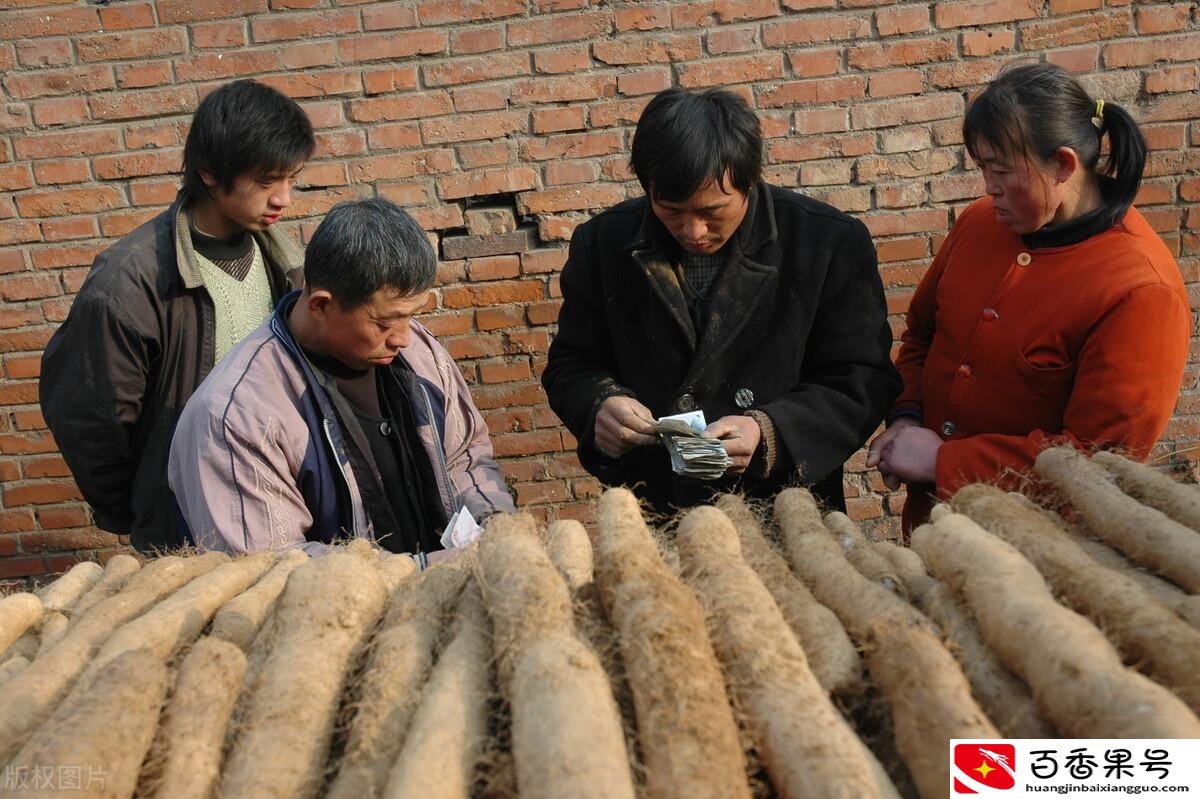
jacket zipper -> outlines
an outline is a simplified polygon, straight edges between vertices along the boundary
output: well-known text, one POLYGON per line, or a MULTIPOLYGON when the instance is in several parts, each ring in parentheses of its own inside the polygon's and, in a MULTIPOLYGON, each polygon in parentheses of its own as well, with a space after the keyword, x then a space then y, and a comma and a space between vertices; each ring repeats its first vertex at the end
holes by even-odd
MULTIPOLYGON (((334 459, 339 474, 346 489, 347 495, 353 505, 354 500, 353 493, 341 462, 340 455, 333 441, 330 428, 330 423, 328 417, 323 416, 322 421, 322 428, 334 459)), ((352 505, 350 520, 353 528, 352 533, 355 538, 360 537, 360 532, 357 528, 357 516, 352 505)))
POLYGON ((432 404, 428 392, 418 379, 417 384, 421 391, 435 444, 437 458, 441 470, 440 477, 441 488, 444 500, 451 509, 451 514, 460 509, 455 501, 455 497, 450 490, 451 483, 442 440, 434 419, 432 404))

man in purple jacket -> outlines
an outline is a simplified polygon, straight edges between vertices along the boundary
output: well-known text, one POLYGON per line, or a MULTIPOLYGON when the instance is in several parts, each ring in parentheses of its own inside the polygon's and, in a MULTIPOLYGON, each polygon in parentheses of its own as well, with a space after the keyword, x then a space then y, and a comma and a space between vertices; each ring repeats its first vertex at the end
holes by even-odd
POLYGON ((172 442, 168 476, 189 536, 198 547, 239 552, 301 548, 316 554, 337 539, 367 538, 388 551, 424 554, 441 549, 439 537, 452 515, 465 507, 476 519, 515 508, 494 458, 486 426, 449 354, 413 316, 426 305, 437 261, 424 233, 409 215, 387 200, 373 199, 340 204, 329 213, 309 243, 304 260, 305 289, 283 297, 273 316, 223 358, 187 404, 172 442))

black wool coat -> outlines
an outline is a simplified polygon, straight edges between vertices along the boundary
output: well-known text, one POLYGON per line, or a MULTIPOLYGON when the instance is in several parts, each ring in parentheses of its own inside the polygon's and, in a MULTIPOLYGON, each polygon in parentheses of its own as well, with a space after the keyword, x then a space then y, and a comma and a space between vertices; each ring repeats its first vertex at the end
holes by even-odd
POLYGON ((585 468, 607 485, 627 485, 661 512, 707 501, 714 491, 740 490, 751 496, 767 497, 789 485, 806 484, 832 508, 845 508, 841 466, 875 430, 902 387, 890 357, 892 337, 874 248, 865 225, 830 206, 788 190, 760 183, 750 190, 750 206, 730 248, 730 256, 709 291, 702 329, 696 330, 670 259, 671 238, 643 198, 625 201, 576 229, 562 276, 563 307, 542 380, 552 408, 579 441, 578 455, 585 468), (767 413, 776 428, 779 463, 769 475, 726 476, 719 481, 701 482, 673 474, 664 446, 640 447, 615 460, 600 453, 593 444, 594 419, 602 401, 616 395, 633 396, 658 417, 701 408, 709 422, 753 409, 767 413))

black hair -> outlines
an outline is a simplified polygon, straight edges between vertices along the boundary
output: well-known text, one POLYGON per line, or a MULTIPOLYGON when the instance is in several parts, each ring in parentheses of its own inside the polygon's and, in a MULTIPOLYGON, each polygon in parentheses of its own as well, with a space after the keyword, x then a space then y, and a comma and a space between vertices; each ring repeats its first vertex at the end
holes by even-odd
POLYGON ((437 260, 426 234, 414 219, 396 204, 380 197, 340 203, 331 210, 317 228, 305 251, 304 274, 307 288, 328 290, 344 309, 358 308, 380 289, 393 289, 403 296, 415 294, 428 288, 433 284, 436 273, 437 260))
POLYGON ((226 191, 230 190, 236 178, 247 173, 256 177, 285 174, 302 166, 316 149, 312 123, 298 104, 275 89, 251 80, 238 80, 222 86, 205 97, 193 116, 183 154, 183 189, 193 200, 208 197, 208 190, 200 175, 201 170, 209 172, 226 191))
POLYGON ((726 190, 726 175, 735 189, 746 193, 762 176, 762 136, 759 120, 741 96, 727 90, 713 88, 697 94, 678 87, 659 92, 646 106, 637 124, 631 150, 631 166, 648 197, 669 201, 682 201, 713 180, 726 190))
POLYGON ((1113 222, 1119 221, 1132 204, 1139 188, 1147 156, 1146 141, 1133 117, 1117 104, 1105 101, 1102 108, 1073 77, 1060 67, 1043 62, 1007 68, 973 101, 966 113, 963 124, 963 139, 972 158, 978 161, 977 144, 984 140, 1004 158, 1033 157, 1043 162, 1050 161, 1060 147, 1069 147, 1077 153, 1084 168, 1100 177, 1106 206, 1112 211, 1113 222), (1109 151, 1101 165, 1101 139, 1106 134, 1109 138, 1109 151))

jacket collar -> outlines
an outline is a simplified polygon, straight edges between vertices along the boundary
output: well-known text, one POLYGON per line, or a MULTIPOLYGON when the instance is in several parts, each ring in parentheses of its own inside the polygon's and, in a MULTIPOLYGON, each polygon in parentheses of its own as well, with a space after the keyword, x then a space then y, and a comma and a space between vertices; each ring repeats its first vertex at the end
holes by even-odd
MULTIPOLYGON (((777 227, 769 188, 765 182, 760 181, 748 192, 749 208, 736 234, 735 244, 744 256, 752 257, 777 238, 777 227)), ((633 251, 656 251, 659 257, 666 259, 671 236, 654 213, 649 198, 646 196, 644 214, 639 228, 628 250, 633 251)))
MULTIPOLYGON (((266 263, 285 281, 296 287, 302 282, 303 259, 304 255, 302 247, 273 225, 262 232, 255 231, 251 234, 260 247, 266 263)), ((202 286, 203 282, 196 253, 190 236, 186 210, 189 201, 185 191, 180 190, 168 211, 175 248, 177 268, 185 288, 194 289, 202 286)))
POLYGON ((693 355, 692 373, 700 371, 708 361, 723 352, 749 320, 755 307, 767 293, 765 289, 777 272, 777 265, 756 261, 778 237, 769 188, 760 181, 750 192, 747 213, 735 236, 728 260, 710 291, 706 325, 699 338, 692 322, 685 297, 669 255, 669 234, 650 208, 648 198, 642 224, 629 251, 631 258, 643 271, 655 292, 683 334, 693 355))

